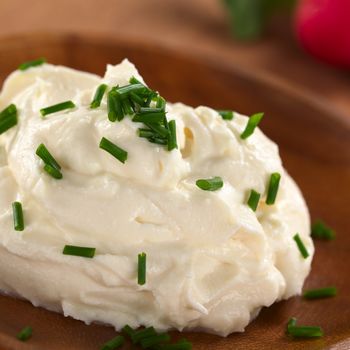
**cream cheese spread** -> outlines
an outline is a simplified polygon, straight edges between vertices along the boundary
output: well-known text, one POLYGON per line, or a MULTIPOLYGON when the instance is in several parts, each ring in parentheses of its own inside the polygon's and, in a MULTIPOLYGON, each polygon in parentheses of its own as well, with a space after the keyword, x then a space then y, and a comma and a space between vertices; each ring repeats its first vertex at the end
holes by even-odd
POLYGON ((262 307, 300 293, 305 279, 309 272, 314 249, 310 235, 308 211, 301 193, 282 165, 277 146, 258 129, 246 141, 239 138, 249 119, 235 112, 234 120, 225 120, 213 109, 201 106, 193 108, 180 103, 167 104, 167 117, 176 121, 178 148, 171 151, 137 136, 139 125, 127 117, 120 122, 109 122, 105 96, 99 109, 90 109, 89 105, 97 87, 103 82, 110 87, 127 85, 132 76, 143 81, 134 66, 125 59, 120 65, 108 66, 104 77, 48 64, 12 73, 5 82, 0 97, 0 111, 13 102, 18 108, 18 124, 0 136, 0 288, 3 292, 22 297, 34 304, 89 323, 96 321, 111 324, 118 330, 126 324, 135 328, 141 325, 154 326, 157 330, 178 329, 196 329, 225 336, 232 332, 242 331, 262 307), (57 180, 43 172, 42 160, 34 153, 41 142, 45 144, 62 167, 63 179, 57 180), (129 152, 125 165, 98 147, 103 136, 129 152), (282 175, 275 205, 265 205, 269 176, 276 171, 282 175), (62 250, 66 244, 97 248, 93 259, 63 255, 62 250), (204 191, 196 186, 196 180, 220 175, 225 185, 217 192, 204 191), (24 232, 14 231, 11 203, 17 200, 22 203, 25 222, 24 232), (77 107, 40 118, 40 109, 67 100, 72 100, 77 107), (147 283, 141 286, 137 282, 137 255, 142 252, 147 253, 147 283), (247 206, 247 197, 251 189, 263 194, 256 213, 247 206), (311 256, 306 259, 302 257, 293 237, 298 232, 311 256))

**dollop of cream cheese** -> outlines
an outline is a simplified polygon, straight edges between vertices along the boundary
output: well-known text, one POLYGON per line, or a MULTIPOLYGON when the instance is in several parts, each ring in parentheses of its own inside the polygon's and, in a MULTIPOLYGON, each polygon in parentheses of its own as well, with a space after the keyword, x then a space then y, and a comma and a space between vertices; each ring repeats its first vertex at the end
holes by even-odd
POLYGON ((277 146, 257 128, 252 136, 245 140, 239 138, 249 119, 236 113, 232 121, 223 120, 215 110, 203 106, 193 108, 180 103, 167 104, 167 118, 176 120, 178 148, 170 152, 137 136, 139 125, 127 117, 121 122, 109 122, 105 97, 100 108, 88 108, 96 89, 103 82, 110 87, 127 85, 131 76, 142 79, 133 65, 125 59, 120 65, 108 66, 104 77, 48 64, 12 73, 5 82, 0 97, 0 111, 12 102, 19 110, 19 124, 0 136, 0 289, 6 293, 22 297, 41 307, 60 312, 88 323, 96 321, 110 324, 119 329, 128 323, 131 327, 154 326, 157 330, 178 329, 196 329, 225 336, 232 332, 242 331, 262 307, 300 293, 305 279, 309 272, 314 249, 309 230, 309 213, 299 189, 282 166, 277 146), (42 171, 43 163, 34 153, 40 143, 44 143, 62 167, 63 179, 58 181, 42 171), (128 152, 128 160, 123 164, 98 147, 104 136, 128 152), (63 255, 62 250, 66 244, 95 247, 97 252, 93 259, 63 255), (281 181, 275 205, 265 205, 268 181, 272 172, 281 173, 281 181), (224 182, 223 188, 215 192, 203 191, 196 186, 196 179, 220 176, 224 182), (16 200, 23 204, 25 227, 23 232, 14 231, 11 203, 16 200), (73 100, 77 107, 41 118, 40 109, 66 100, 73 100), (137 282, 137 255, 142 252, 147 253, 147 283, 141 287, 137 282), (246 204, 251 188, 263 194, 257 211, 253 212, 246 204), (309 258, 303 259, 293 238, 297 231, 310 254, 309 258))

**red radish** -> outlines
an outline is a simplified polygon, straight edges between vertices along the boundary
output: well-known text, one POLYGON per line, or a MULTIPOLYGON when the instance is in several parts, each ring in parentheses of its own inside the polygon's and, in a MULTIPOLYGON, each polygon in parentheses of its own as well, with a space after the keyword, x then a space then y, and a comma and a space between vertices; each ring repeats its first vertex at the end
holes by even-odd
POLYGON ((350 68, 350 0, 300 0, 296 12, 296 31, 299 40, 306 50, 323 60, 341 67, 350 68))

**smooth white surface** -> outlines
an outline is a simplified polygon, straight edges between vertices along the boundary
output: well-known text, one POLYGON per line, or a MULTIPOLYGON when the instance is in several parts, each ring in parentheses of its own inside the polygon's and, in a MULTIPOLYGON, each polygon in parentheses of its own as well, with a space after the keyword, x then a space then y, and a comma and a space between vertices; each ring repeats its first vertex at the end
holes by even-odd
POLYGON ((176 119, 179 149, 170 152, 137 136, 136 131, 142 125, 133 122, 127 117, 121 122, 108 122, 105 97, 100 108, 91 111, 89 104, 97 86, 102 83, 124 86, 132 75, 141 79, 133 65, 124 60, 119 66, 108 66, 105 78, 59 66, 47 65, 11 74, 5 83, 0 98, 0 111, 12 102, 18 106, 20 123, 0 137, 0 290, 22 296, 33 303, 87 322, 98 321, 112 324, 118 329, 128 324, 132 327, 153 325, 156 329, 194 328, 225 335, 235 331, 242 331, 262 306, 268 306, 277 300, 300 293, 305 278, 309 272, 314 249, 309 234, 309 215, 300 191, 281 165, 277 146, 258 129, 246 141, 239 138, 247 122, 247 118, 236 113, 233 121, 225 121, 212 109, 205 107, 192 108, 179 103, 167 105, 168 120, 176 119), (44 143, 62 167, 63 180, 55 180, 44 173, 42 161, 34 154, 39 143, 44 143), (283 174, 275 206, 268 206, 263 202, 271 172, 283 174), (129 152, 125 165, 98 147, 103 136, 129 152), (62 255, 64 244, 97 247, 94 259, 62 255), (11 203, 17 199, 23 203, 26 230, 17 233, 13 228, 11 203), (225 186, 217 192, 204 191, 195 186, 196 179, 222 176, 225 186), (73 100, 78 107, 41 118, 39 109, 67 100, 73 100), (143 286, 137 285, 137 254, 147 252, 147 283, 143 286), (264 194, 256 214, 245 204, 251 188, 264 194), (303 260, 292 237, 298 231, 311 256, 303 260))

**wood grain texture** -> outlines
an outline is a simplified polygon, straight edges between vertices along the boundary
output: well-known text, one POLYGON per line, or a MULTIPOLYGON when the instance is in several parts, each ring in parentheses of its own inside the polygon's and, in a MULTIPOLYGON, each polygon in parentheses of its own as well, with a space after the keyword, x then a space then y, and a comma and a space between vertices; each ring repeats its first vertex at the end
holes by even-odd
MULTIPOLYGON (((278 303, 263 310, 258 318, 249 326, 244 334, 235 334, 225 338, 199 333, 189 333, 185 336, 194 343, 194 349, 211 349, 215 350, 244 349, 297 349, 350 349, 350 283, 348 275, 348 268, 350 261, 350 203, 350 123, 347 117, 336 112, 328 105, 301 90, 288 87, 272 77, 256 77, 254 73, 235 69, 225 61, 193 54, 189 55, 169 50, 157 45, 96 36, 63 35, 49 36, 44 35, 20 37, 0 41, 0 82, 23 61, 41 56, 47 57, 50 62, 62 64, 100 74, 104 72, 106 63, 117 63, 126 56, 136 64, 148 83, 171 101, 181 101, 193 105, 204 104, 219 108, 231 108, 247 114, 264 110, 266 116, 261 126, 264 132, 279 144, 284 165, 300 186, 306 198, 313 218, 322 218, 337 230, 337 240, 330 242, 316 242, 316 253, 311 274, 305 286, 310 288, 328 285, 337 285, 340 294, 335 298, 316 301, 305 301, 298 297, 278 303), (290 316, 296 316, 301 323, 323 326, 326 335, 323 339, 308 341, 297 341, 289 339, 285 334, 285 324, 290 316)), ((27 302, 0 296, 0 346, 2 350, 67 349, 98 349, 101 344, 116 334, 111 327, 96 325, 87 326, 81 322, 33 306, 27 302), (33 338, 26 343, 21 343, 13 337, 27 323, 34 328, 33 338)), ((173 332, 174 338, 180 338, 181 334, 173 332)))

